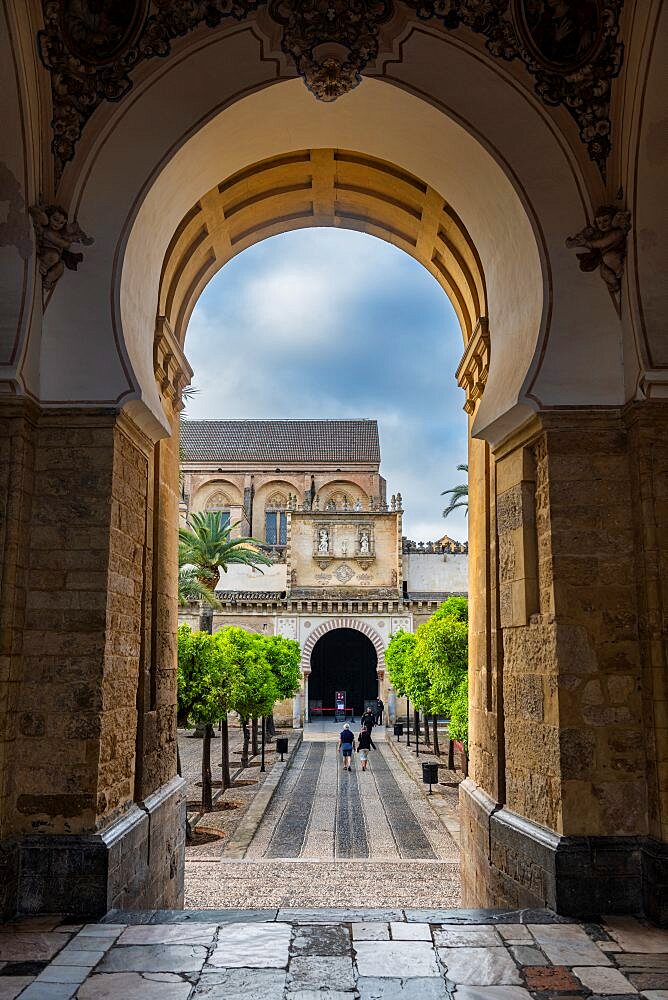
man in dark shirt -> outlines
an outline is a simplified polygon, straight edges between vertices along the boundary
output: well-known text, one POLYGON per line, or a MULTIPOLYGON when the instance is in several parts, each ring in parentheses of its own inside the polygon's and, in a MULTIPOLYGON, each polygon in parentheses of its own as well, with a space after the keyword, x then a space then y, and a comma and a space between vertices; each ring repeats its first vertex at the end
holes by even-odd
POLYGON ((375 724, 375 712, 370 708, 366 708, 360 720, 362 728, 367 728, 371 732, 373 727, 375 724))
POLYGON ((354 735, 348 724, 345 724, 339 736, 338 751, 341 753, 344 770, 351 771, 351 763, 354 744, 354 735))
POLYGON ((379 696, 376 701, 376 718, 375 720, 377 725, 382 725, 384 706, 382 699, 379 696))

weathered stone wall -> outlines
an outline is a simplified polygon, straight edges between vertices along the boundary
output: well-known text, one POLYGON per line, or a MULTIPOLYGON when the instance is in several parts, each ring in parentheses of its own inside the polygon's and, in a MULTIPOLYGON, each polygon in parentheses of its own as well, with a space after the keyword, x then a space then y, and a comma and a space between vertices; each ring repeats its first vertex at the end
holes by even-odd
POLYGON ((345 587, 350 588, 356 592, 378 588, 396 590, 400 585, 400 514, 363 512, 359 514, 336 512, 331 515, 296 512, 290 513, 289 568, 292 573, 292 588, 337 588, 345 597, 345 587), (356 557, 359 531, 363 526, 370 526, 376 557, 363 566, 356 557), (317 530, 322 527, 329 531, 333 557, 324 566, 315 556, 317 530), (343 545, 347 546, 347 557, 343 556, 343 545), (345 570, 345 577, 339 575, 345 570))
POLYGON ((661 430, 666 411, 635 403, 628 411, 582 411, 543 414, 497 450, 483 477, 472 447, 471 573, 473 594, 470 645, 471 779, 462 786, 463 872, 464 902, 488 905, 529 905, 540 901, 575 914, 640 908, 666 919, 657 897, 668 883, 664 826, 666 786, 661 769, 666 757, 665 615, 666 541, 660 525, 665 518, 668 453, 661 430), (497 744, 499 772, 495 783, 493 753, 497 744), (486 553, 482 546, 484 518, 488 520, 486 553), (498 742, 493 738, 495 702, 498 742))
POLYGON ((3 913, 56 909, 84 913, 102 912, 114 899, 124 906, 138 901, 178 905, 182 895, 183 828, 181 780, 175 778, 175 542, 177 453, 174 449, 161 496, 159 466, 154 448, 128 419, 109 410, 41 412, 28 404, 2 404, 3 433, 0 451, 0 496, 3 538, 3 584, 0 611, 4 725, 2 807, 3 913), (164 563, 154 568, 154 556, 160 549, 164 563))

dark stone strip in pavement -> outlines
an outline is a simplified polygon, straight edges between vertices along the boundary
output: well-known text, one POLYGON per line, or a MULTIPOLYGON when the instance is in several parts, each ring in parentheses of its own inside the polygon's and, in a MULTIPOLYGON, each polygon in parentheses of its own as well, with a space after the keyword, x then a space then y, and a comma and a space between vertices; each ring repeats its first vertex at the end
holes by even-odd
POLYGON ((348 772, 340 768, 338 779, 338 797, 336 819, 335 857, 350 858, 369 858, 369 849, 364 821, 361 796, 358 781, 358 769, 348 772))
POLYGON ((324 759, 325 742, 313 742, 311 746, 306 760, 302 768, 298 779, 291 793, 290 798, 276 827, 264 856, 270 858, 289 858, 298 857, 303 845, 316 792, 321 767, 324 759))
POLYGON ((422 827, 413 812, 391 770, 383 753, 374 755, 372 771, 386 815, 401 857, 405 859, 435 859, 436 855, 422 827))

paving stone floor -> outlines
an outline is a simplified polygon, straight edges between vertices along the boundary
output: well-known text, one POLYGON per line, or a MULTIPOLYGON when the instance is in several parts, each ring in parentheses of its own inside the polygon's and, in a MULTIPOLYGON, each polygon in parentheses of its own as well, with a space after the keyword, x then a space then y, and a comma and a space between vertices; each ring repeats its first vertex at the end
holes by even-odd
POLYGON ((74 926, 49 917, 17 922, 0 929, 0 1000, 205 1000, 449 1000, 668 1000, 668 933, 627 917, 612 917, 584 925, 565 921, 547 911, 439 910, 358 907, 353 909, 291 909, 112 912, 101 923, 74 926))

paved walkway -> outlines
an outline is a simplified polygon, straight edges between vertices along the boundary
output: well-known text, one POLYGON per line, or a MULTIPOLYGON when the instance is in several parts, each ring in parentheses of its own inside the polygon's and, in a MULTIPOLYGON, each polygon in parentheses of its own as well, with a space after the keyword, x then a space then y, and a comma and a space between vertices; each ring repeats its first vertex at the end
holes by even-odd
POLYGON ((343 770, 336 749, 339 727, 328 721, 306 727, 303 741, 270 804, 243 859, 226 857, 224 846, 220 858, 188 855, 186 865, 186 906, 213 908, 247 906, 328 906, 334 898, 342 906, 358 904, 361 899, 378 906, 409 905, 417 900, 428 907, 456 906, 459 901, 459 856, 455 841, 428 802, 424 788, 410 777, 385 740, 385 730, 377 730, 373 738, 378 748, 370 753, 369 769, 363 773, 355 754, 351 773, 343 770))
POLYGON ((641 1000, 665 1000, 668 995, 668 932, 650 928, 631 918, 613 918, 583 926, 561 920, 547 911, 377 910, 358 908, 347 911, 333 910, 180 911, 112 912, 102 923, 76 927, 52 919, 5 926, 0 933, 0 1000, 228 1000, 478 1000, 641 1000))

